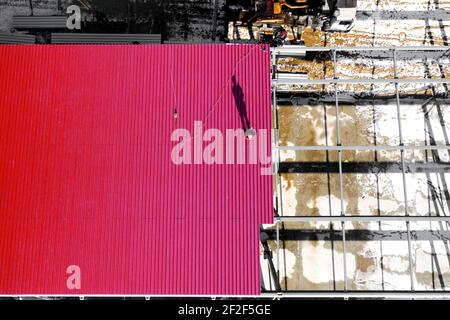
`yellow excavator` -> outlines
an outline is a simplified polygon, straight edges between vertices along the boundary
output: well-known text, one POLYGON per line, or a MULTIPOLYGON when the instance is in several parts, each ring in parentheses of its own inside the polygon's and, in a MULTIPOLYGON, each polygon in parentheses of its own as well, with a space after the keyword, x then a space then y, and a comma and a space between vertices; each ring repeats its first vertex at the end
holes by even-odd
POLYGON ((356 16, 357 6, 357 0, 273 0, 273 15, 275 16, 290 15, 298 19, 308 17, 308 20, 303 19, 302 21, 306 21, 310 23, 313 28, 320 28, 325 31, 336 32, 346 32, 350 31, 354 24, 356 16))
POLYGON ((239 26, 247 32, 251 34, 251 38, 261 42, 271 43, 275 45, 282 45, 283 42, 287 41, 292 44, 302 44, 302 32, 307 28, 329 32, 348 32, 353 28, 356 18, 357 0, 252 0, 252 7, 256 9, 242 10, 239 20, 233 23, 233 27, 239 26), (282 38, 275 38, 282 35, 282 38))
POLYGON ((310 1, 306 0, 275 0, 273 4, 273 14, 282 14, 282 11, 283 13, 285 8, 289 11, 306 9, 309 7, 308 2, 310 1))

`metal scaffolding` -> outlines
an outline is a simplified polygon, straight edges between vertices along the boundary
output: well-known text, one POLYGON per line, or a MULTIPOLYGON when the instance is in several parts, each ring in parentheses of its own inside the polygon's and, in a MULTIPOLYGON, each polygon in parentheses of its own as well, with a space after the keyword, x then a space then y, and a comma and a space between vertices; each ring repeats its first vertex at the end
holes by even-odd
MULTIPOLYGON (((412 214, 409 210, 407 176, 409 168, 420 166, 427 175, 434 172, 441 173, 440 178, 445 188, 445 196, 450 210, 450 195, 446 189, 445 173, 450 164, 440 162, 428 163, 428 152, 432 154, 434 160, 439 150, 450 152, 450 144, 447 139, 445 145, 437 145, 434 140, 422 145, 404 143, 401 113, 402 100, 399 87, 403 84, 423 84, 433 88, 433 98, 437 99, 433 85, 450 83, 450 79, 443 75, 437 79, 426 75, 422 78, 398 78, 397 52, 419 52, 425 56, 431 53, 447 57, 450 52, 450 48, 437 46, 409 47, 309 47, 287 46, 272 49, 272 77, 273 117, 275 132, 273 147, 273 154, 275 174, 275 226, 263 229, 267 239, 274 241, 277 252, 276 274, 273 278, 282 281, 283 276, 280 272, 280 251, 284 247, 283 242, 287 239, 310 239, 311 235, 323 234, 323 239, 330 241, 333 248, 333 241, 342 242, 343 264, 343 290, 336 290, 336 280, 333 249, 333 290, 328 295, 337 293, 343 296, 374 296, 383 295, 383 292, 366 292, 350 290, 348 284, 347 247, 348 235, 351 241, 362 235, 371 239, 371 231, 365 230, 358 232, 354 230, 346 230, 346 223, 355 222, 378 222, 379 228, 374 237, 380 241, 380 252, 382 245, 382 236, 389 236, 389 232, 381 230, 381 222, 403 222, 406 227, 405 233, 397 231, 398 240, 406 240, 408 251, 408 267, 410 290, 399 292, 385 291, 389 295, 411 295, 420 293, 415 288, 414 267, 412 241, 419 239, 431 239, 429 243, 436 239, 444 241, 447 248, 450 238, 449 229, 441 229, 439 234, 428 235, 428 231, 420 232, 411 230, 410 222, 427 222, 450 226, 450 216, 443 211, 441 216, 437 210, 435 216, 430 215, 422 216, 412 214), (381 215, 378 208, 378 215, 360 215, 346 211, 344 200, 344 190, 343 183, 344 165, 341 153, 347 151, 390 151, 398 151, 401 159, 397 165, 402 176, 404 215, 381 215), (340 94, 338 88, 339 84, 394 84, 399 145, 343 145, 341 140, 340 115, 340 94), (302 163, 296 163, 297 170, 291 170, 292 163, 283 162, 280 152, 285 150, 298 151, 324 151, 328 155, 322 172, 328 174, 328 185, 330 175, 328 152, 332 151, 337 152, 338 160, 335 169, 339 179, 339 215, 332 215, 331 210, 328 216, 296 215, 283 211, 283 200, 282 173, 298 173, 309 172, 301 169, 302 163), (336 117, 336 145, 301 146, 279 146, 278 95, 282 92, 285 96, 291 85, 298 85, 292 92, 299 92, 298 86, 317 85, 331 85, 333 89, 333 99, 328 100, 329 105, 333 101, 336 117), (338 52, 364 52, 388 52, 393 65, 393 78, 340 79, 338 75, 338 52), (328 52, 333 67, 333 79, 309 79, 303 75, 296 75, 277 72, 277 62, 279 57, 305 57, 312 52, 328 52), (321 222, 329 222, 330 229, 305 230, 301 229, 291 230, 284 228, 284 223, 321 222), (424 151, 427 155, 427 163, 419 164, 406 163, 404 151, 424 151), (340 223, 340 229, 334 231, 332 223, 340 223)), ((308 296, 327 295, 325 292, 303 291, 293 290, 280 285, 277 290, 263 290, 264 294, 271 295, 308 296)), ((443 277, 439 275, 442 291, 438 294, 447 295, 446 286, 443 277)), ((374 163, 365 163, 366 167, 380 166, 377 159, 374 163)), ((353 165, 347 162, 344 169, 346 170, 353 165)), ((438 260, 433 261, 439 271, 438 260)), ((384 291, 384 280, 382 270, 382 286, 384 291)), ((430 196, 429 201, 432 197, 435 203, 436 196, 430 196)), ((450 248, 448 254, 450 264, 450 248)), ((383 271, 383 261, 380 267, 383 271)))

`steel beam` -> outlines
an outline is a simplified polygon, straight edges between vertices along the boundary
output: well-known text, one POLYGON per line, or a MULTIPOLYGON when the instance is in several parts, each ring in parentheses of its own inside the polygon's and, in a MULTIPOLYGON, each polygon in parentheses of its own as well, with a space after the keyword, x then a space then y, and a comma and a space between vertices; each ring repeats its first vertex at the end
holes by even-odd
POLYGON ((278 293, 274 292, 262 292, 261 295, 262 298, 266 297, 275 299, 292 298, 368 298, 378 298, 382 299, 397 298, 409 299, 428 298, 450 299, 450 292, 438 291, 417 291, 413 292, 407 291, 339 291, 289 291, 287 292, 282 292, 278 293))
POLYGON ((321 46, 314 47, 310 47, 294 45, 286 45, 281 47, 271 48, 271 52, 275 55, 283 55, 290 54, 293 52, 329 52, 334 51, 338 52, 359 51, 388 51, 392 50, 401 51, 448 51, 450 47, 446 46, 387 46, 379 47, 357 46, 353 47, 347 46, 339 46, 319 47, 321 46))
MULTIPOLYGON (((399 241, 408 242, 408 230, 379 230, 357 229, 352 229, 346 230, 344 234, 341 230, 334 230, 332 231, 328 228, 320 229, 311 228, 307 229, 283 229, 280 233, 280 238, 284 241, 310 241, 314 242, 321 241, 333 242, 354 241, 399 241)), ((411 238, 415 241, 443 241, 445 242, 450 241, 450 230, 440 231, 435 230, 421 231, 414 230, 409 232, 411 238)), ((266 234, 267 240, 275 241, 276 235, 274 230, 265 230, 264 233, 266 234)))
POLYGON ((317 298, 348 298, 352 297, 371 298, 403 298, 416 299, 420 297, 425 298, 435 298, 450 299, 450 291, 417 291, 413 292, 407 291, 349 291, 304 291, 292 290, 294 291, 272 292, 268 291, 262 292, 257 295, 235 295, 231 296, 221 295, 216 295, 212 297, 211 295, 175 295, 163 294, 147 295, 143 294, 117 295, 112 294, 108 295, 101 294, 95 295, 83 295, 83 296, 71 294, 50 295, 44 296, 46 295, 37 296, 32 294, 16 295, 0 295, 0 297, 12 298, 16 298, 20 300, 24 298, 34 298, 46 300, 56 299, 66 297, 82 297, 86 299, 93 298, 104 298, 115 297, 122 298, 126 297, 133 298, 141 298, 149 301, 152 298, 181 298, 185 297, 213 299, 222 298, 234 299, 243 298, 275 299, 304 298, 308 298, 312 297, 317 298))
POLYGON ((436 20, 450 20, 450 11, 442 10, 418 11, 408 11, 404 10, 396 11, 387 10, 375 11, 364 10, 356 12, 356 17, 357 21, 370 19, 379 20, 423 20, 427 19, 436 20))
POLYGON ((432 79, 424 78, 400 78, 396 79, 392 78, 380 79, 366 79, 368 78, 360 79, 340 79, 304 79, 301 77, 297 77, 293 78, 292 76, 283 77, 282 74, 278 74, 276 79, 272 79, 272 86, 281 85, 317 85, 350 84, 445 84, 450 83, 450 78, 436 78, 432 79))
POLYGON ((352 215, 348 214, 344 216, 312 216, 308 215, 302 216, 292 216, 274 217, 275 221, 290 222, 404 222, 408 221, 417 222, 450 222, 450 216, 410 216, 396 216, 388 215, 384 216, 372 215, 352 215))
POLYGON ((275 146, 274 149, 282 151, 345 151, 390 151, 413 150, 450 150, 450 145, 412 145, 392 146, 372 145, 360 146, 354 145, 332 146, 318 145, 316 146, 275 146))
MULTIPOLYGON (((409 264, 409 270, 410 278, 411 292, 415 290, 414 282, 413 267, 412 252, 411 241, 410 226, 409 221, 406 221, 407 235, 408 252, 409 264)), ((407 187, 405 167, 404 150, 400 150, 401 159, 402 179, 404 198, 404 206, 405 216, 409 216, 408 207, 407 187)), ((396 106, 397 108, 397 121, 399 134, 399 138, 400 146, 403 146, 403 142, 402 125, 401 116, 400 103, 398 83, 395 83, 396 106)), ((398 79, 397 69, 397 65, 396 50, 392 50, 393 59, 394 79, 398 79)))
MULTIPOLYGON (((342 163, 342 173, 349 173, 374 174, 381 173, 402 173, 401 163, 394 161, 351 161, 342 163)), ((278 173, 282 174, 283 173, 338 173, 339 169, 338 162, 330 161, 312 161, 290 162, 281 162, 278 167, 278 173)), ((405 162, 405 167, 406 173, 431 173, 450 172, 450 162, 405 162)))

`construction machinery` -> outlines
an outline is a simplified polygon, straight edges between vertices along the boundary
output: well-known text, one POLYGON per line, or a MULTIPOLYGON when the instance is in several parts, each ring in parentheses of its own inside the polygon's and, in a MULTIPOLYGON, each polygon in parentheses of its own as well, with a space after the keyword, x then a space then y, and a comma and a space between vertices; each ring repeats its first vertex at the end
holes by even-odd
POLYGON ((331 7, 329 3, 325 6, 323 11, 327 13, 328 19, 324 23, 322 27, 323 31, 346 32, 350 31, 353 27, 356 19, 356 14, 357 0, 335 0, 331 2, 331 7))
POLYGON ((276 14, 280 14, 285 10, 290 11, 307 9, 308 7, 308 1, 306 0, 291 0, 293 1, 285 0, 276 0, 278 1, 274 1, 273 8, 273 13, 276 14))
POLYGON ((241 9, 238 21, 234 21, 228 26, 234 29, 229 34, 230 40, 242 39, 248 36, 248 39, 268 43, 268 38, 273 37, 274 41, 269 42, 275 46, 280 45, 280 41, 275 38, 280 29, 286 30, 285 41, 294 44, 302 43, 302 33, 305 28, 311 28, 315 30, 320 30, 328 32, 347 32, 351 30, 355 24, 356 14, 357 0, 269 0, 267 1, 253 1, 253 5, 247 9, 241 9), (242 31, 243 35, 239 34, 239 27, 242 31))

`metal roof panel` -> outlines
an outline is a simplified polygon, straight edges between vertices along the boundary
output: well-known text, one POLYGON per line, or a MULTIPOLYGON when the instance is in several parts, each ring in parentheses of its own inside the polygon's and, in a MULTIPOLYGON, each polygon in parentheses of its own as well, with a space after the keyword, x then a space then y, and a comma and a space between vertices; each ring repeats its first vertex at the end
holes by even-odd
POLYGON ((174 143, 170 141, 171 133, 179 127, 194 131, 194 120, 202 121, 203 129, 216 128, 222 131, 241 127, 232 84, 233 75, 241 87, 251 124, 256 130, 271 129, 269 48, 256 45, 197 45, 103 46, 81 45, 55 46, 51 45, 17 46, 0 46, 0 106, 0 294, 58 294, 258 294, 260 287, 259 262, 259 224, 273 222, 272 177, 261 175, 261 164, 229 165, 175 165, 170 157, 174 143), (69 289, 67 267, 77 265, 81 272, 81 289, 69 289), (179 116, 175 120, 174 108, 179 116))

